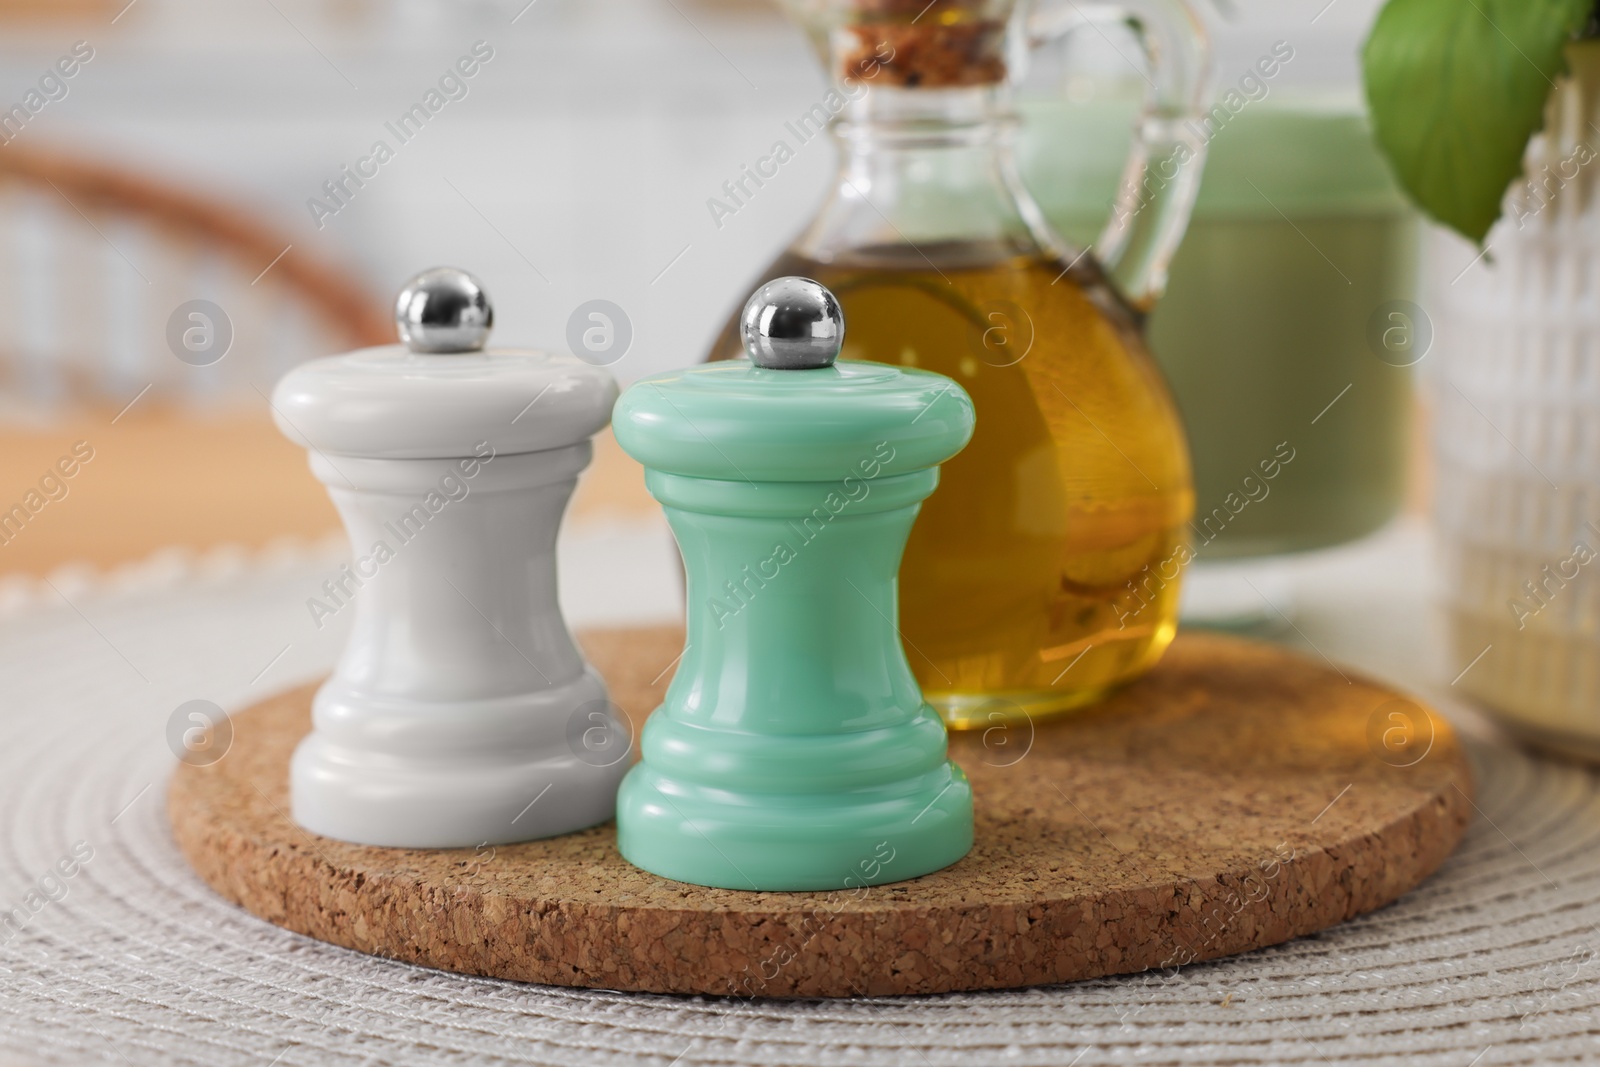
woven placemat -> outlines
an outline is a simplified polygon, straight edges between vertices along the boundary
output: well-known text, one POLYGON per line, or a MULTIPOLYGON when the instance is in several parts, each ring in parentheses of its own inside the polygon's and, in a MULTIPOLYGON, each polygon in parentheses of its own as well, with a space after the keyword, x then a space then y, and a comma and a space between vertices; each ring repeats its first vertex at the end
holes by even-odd
POLYGON ((17 933, 0 935, 0 1063, 234 1064, 613 1064, 914 1065, 1392 1063, 1452 1065, 1556 1062, 1595 1057, 1600 1006, 1600 784, 1590 772, 1504 748, 1473 748, 1478 811, 1462 845, 1433 877, 1395 904, 1320 934, 1215 963, 1054 987, 883 1000, 748 1001, 575 990, 472 978, 388 962, 310 940, 249 916, 217 896, 190 871, 171 838, 160 799, 174 762, 164 735, 179 703, 201 697, 234 709, 328 670, 342 634, 309 629, 302 601, 325 575, 290 567, 184 578, 165 587, 125 593, 62 586, 74 605, 38 606, 0 626, 0 906, 19 908, 81 840, 93 853, 17 933))

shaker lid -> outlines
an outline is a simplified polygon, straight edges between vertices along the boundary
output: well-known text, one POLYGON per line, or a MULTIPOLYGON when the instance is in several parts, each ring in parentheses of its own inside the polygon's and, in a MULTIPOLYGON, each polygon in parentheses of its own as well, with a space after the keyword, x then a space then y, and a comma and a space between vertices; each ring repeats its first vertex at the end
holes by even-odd
POLYGON ((273 418, 282 432, 300 445, 330 454, 376 458, 452 458, 470 455, 479 442, 488 441, 500 455, 559 448, 585 440, 607 424, 618 389, 608 372, 569 356, 526 350, 490 350, 483 347, 493 316, 481 286, 467 273, 440 268, 418 275, 402 292, 396 309, 400 332, 408 343, 376 347, 300 364, 281 379, 272 394, 273 418))
POLYGON ((854 471, 863 460, 876 460, 888 474, 905 473, 941 464, 963 448, 972 435, 975 419, 972 401, 955 381, 932 372, 857 361, 835 361, 844 333, 843 315, 831 293, 810 279, 785 278, 766 284, 750 299, 741 318, 741 331, 750 359, 711 364, 641 379, 624 394, 614 412, 615 432, 623 449, 650 469, 694 477, 738 481, 826 481, 854 471))

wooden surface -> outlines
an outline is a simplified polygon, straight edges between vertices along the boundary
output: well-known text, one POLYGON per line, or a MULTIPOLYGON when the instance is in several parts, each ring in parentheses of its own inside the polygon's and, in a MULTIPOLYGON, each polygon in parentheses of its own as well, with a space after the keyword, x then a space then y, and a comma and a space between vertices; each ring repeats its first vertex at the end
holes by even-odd
MULTIPOLYGON (((781 996, 887 995, 1013 987, 1172 966, 1268 945, 1321 929, 1394 900, 1432 872, 1457 843, 1469 818, 1471 783, 1463 753, 1444 722, 1389 690, 1280 649, 1218 636, 1185 634, 1156 671, 1099 707, 1058 722, 974 731, 952 737, 951 753, 973 779, 977 803, 977 842, 971 855, 949 869, 916 880, 864 890, 787 894, 710 890, 667 881, 633 869, 616 853, 611 825, 549 841, 474 850, 422 851, 365 848, 314 837, 289 822, 285 764, 307 727, 311 687, 284 694, 237 715, 231 751, 208 768, 179 767, 168 804, 176 839, 200 875, 222 895, 281 926, 361 951, 449 970, 541 983, 661 992, 781 996)), ((636 726, 660 699, 682 632, 661 629, 589 633, 583 644, 636 726)))
MULTIPOLYGON (((0 578, 15 573, 44 576, 64 565, 83 565, 100 570, 140 561, 166 548, 205 552, 225 545, 256 552, 281 539, 314 541, 342 531, 326 489, 310 473, 305 450, 294 445, 273 425, 265 403, 210 412, 182 411, 153 404, 148 398, 120 418, 116 409, 80 411, 39 427, 0 423, 0 512, 19 502, 77 441, 87 441, 95 454, 67 484, 67 497, 47 503, 19 533, 0 544, 0 578)), ((644 488, 642 468, 623 453, 608 429, 595 437, 595 461, 581 477, 568 517, 574 521, 634 521, 660 513, 644 488)))

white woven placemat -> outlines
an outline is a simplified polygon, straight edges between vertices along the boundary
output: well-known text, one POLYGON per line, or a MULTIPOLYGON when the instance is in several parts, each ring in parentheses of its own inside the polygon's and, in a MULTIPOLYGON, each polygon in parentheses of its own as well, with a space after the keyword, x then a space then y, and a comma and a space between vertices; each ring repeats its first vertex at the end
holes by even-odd
POLYGON ((169 836, 163 807, 172 758, 163 734, 176 705, 200 697, 233 709, 327 669, 341 634, 312 631, 303 604, 326 568, 304 560, 161 567, 116 586, 60 581, 0 620, 0 911, 22 908, 27 920, 13 936, 0 925, 0 1063, 253 1064, 575 1064, 950 1065, 1400 1062, 1457 1066, 1600 1058, 1600 789, 1591 773, 1503 748, 1476 747, 1481 815, 1444 871, 1394 906, 1320 935, 1237 959, 1165 973, 1014 992, 875 1001, 737 1002, 520 986, 417 969, 334 948, 275 928, 220 901, 190 873, 169 836), (72 877, 48 877, 63 859, 72 877))

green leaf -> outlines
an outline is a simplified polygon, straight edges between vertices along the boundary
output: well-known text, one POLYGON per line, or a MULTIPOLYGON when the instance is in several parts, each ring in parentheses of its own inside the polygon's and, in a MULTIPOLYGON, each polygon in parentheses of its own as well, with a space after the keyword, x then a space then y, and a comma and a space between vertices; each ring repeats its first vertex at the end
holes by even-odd
POLYGON ((1558 76, 1567 71, 1562 48, 1584 26, 1596 0, 1389 0, 1376 22, 1363 51, 1364 80, 1376 138, 1403 188, 1427 214, 1480 244, 1499 215, 1507 186, 1521 174, 1527 142, 1543 125, 1545 103, 1558 76))

